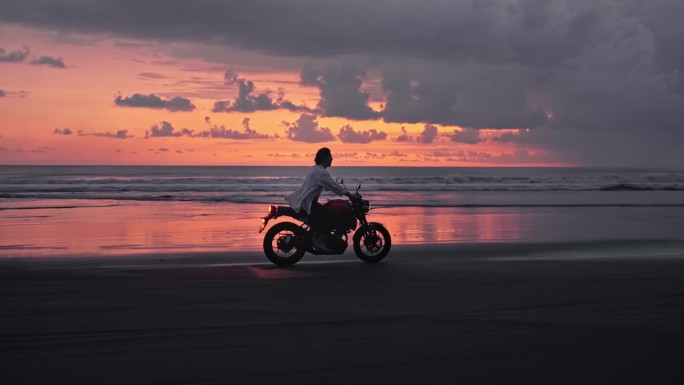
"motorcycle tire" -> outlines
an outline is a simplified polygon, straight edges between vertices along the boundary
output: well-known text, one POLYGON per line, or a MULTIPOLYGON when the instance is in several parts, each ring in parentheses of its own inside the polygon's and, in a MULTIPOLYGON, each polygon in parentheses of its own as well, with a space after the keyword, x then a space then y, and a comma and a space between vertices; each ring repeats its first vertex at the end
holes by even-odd
POLYGON ((373 222, 359 228, 355 233, 353 239, 353 245, 355 253, 359 259, 367 263, 377 263, 387 256, 391 247, 391 237, 388 231, 382 224, 373 222))
POLYGON ((304 230, 295 224, 290 222, 281 222, 276 224, 269 229, 264 237, 263 244, 263 248, 267 258, 273 263, 278 266, 285 267, 294 265, 303 257, 306 251, 304 246, 301 240, 304 235, 304 230))

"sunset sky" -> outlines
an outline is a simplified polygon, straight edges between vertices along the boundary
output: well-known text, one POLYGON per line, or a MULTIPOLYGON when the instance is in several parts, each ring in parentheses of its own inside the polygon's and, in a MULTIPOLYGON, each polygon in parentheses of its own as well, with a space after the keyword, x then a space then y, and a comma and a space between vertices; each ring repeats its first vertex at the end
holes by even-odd
POLYGON ((308 165, 319 146, 332 148, 336 165, 449 166, 684 166, 684 22, 684 3, 680 0, 494 0, 490 1, 442 0, 295 0, 189 1, 167 0, 25 0, 0 2, 0 164, 308 165))

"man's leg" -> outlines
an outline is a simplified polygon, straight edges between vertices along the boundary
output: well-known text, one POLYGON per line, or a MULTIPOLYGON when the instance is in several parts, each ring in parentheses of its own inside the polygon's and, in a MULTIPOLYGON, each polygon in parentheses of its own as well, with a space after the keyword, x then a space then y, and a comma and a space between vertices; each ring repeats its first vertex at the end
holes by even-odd
POLYGON ((317 247, 325 251, 329 251, 325 243, 326 235, 329 229, 327 223, 327 219, 328 212, 321 204, 314 202, 311 208, 311 213, 309 217, 309 224, 312 230, 312 232, 314 243, 317 247))
POLYGON ((324 234, 325 232, 326 209, 322 205, 317 202, 312 202, 311 212, 309 218, 309 222, 313 235, 324 234))

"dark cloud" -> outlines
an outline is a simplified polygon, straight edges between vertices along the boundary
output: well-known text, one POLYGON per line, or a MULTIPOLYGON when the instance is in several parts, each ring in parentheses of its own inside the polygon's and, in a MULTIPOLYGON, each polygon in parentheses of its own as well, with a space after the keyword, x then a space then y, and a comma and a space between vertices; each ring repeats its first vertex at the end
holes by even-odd
POLYGON ((123 107, 152 108, 153 109, 166 109, 173 112, 180 111, 193 111, 195 108, 194 104, 188 99, 180 97, 175 97, 168 100, 153 94, 149 95, 144 95, 137 93, 129 97, 124 97, 118 96, 115 100, 115 105, 123 107))
POLYGON ((410 142, 414 139, 410 136, 409 136, 405 128, 406 127, 401 127, 402 134, 401 135, 397 137, 397 141, 402 142, 410 142))
POLYGON ((270 153, 266 156, 277 158, 301 158, 302 156, 301 154, 293 153, 288 154, 276 153, 270 153))
POLYGON ((284 89, 280 88, 277 93, 276 99, 271 98, 270 92, 262 92, 256 95, 252 95, 256 88, 253 81, 242 78, 237 74, 229 70, 224 75, 225 84, 229 86, 236 86, 238 90, 238 96, 232 101, 217 101, 214 105, 213 112, 241 112, 270 111, 282 108, 292 111, 306 112, 310 110, 303 106, 298 106, 291 102, 284 99, 284 89))
POLYGON ((156 124, 151 127, 149 131, 146 131, 145 138, 156 137, 174 137, 189 136, 193 136, 193 131, 186 128, 176 131, 172 124, 166 121, 162 121, 160 124, 156 124))
POLYGON ((479 130, 468 128, 463 128, 460 130, 455 130, 450 134, 444 134, 447 136, 454 142, 468 144, 476 144, 481 141, 479 133, 479 130))
MULTIPOLYGON (((236 0, 228 2, 208 1, 190 9, 182 0, 73 0, 56 4, 50 0, 1 1, 0 21, 55 30, 154 41, 179 41, 212 44, 212 49, 242 49, 270 56, 273 69, 285 58, 296 58, 317 64, 302 70, 302 83, 319 87, 322 99, 317 114, 355 119, 383 119, 388 122, 437 124, 477 129, 534 128, 524 140, 562 152, 575 152, 580 160, 593 165, 615 164, 630 165, 683 164, 684 155, 677 144, 684 142, 684 30, 681 26, 684 4, 681 0, 502 0, 478 1, 442 0, 426 6, 423 0, 380 1, 236 0), (383 111, 374 113, 368 106, 369 71, 378 72, 385 101, 383 111), (328 67, 329 62, 358 64, 328 67), (594 144, 606 140, 611 146, 594 144), (160 8, 164 10, 164 17, 158 17, 160 8)), ((216 106, 217 111, 260 106, 294 107, 267 93, 261 100, 254 90, 216 106)), ((11 57, 3 50, 0 59, 11 57)))
POLYGON ((374 129, 367 131, 355 131, 352 126, 348 125, 344 125, 340 130, 337 136, 342 142, 347 143, 357 143, 364 144, 379 140, 384 140, 387 138, 387 134, 384 132, 379 132, 374 129))
POLYGON ((319 126, 316 116, 311 114, 301 114, 298 120, 294 123, 286 122, 282 123, 287 127, 286 134, 289 140, 313 143, 334 141, 335 137, 329 128, 319 126))
POLYGON ((368 106, 369 94, 360 90, 366 75, 365 70, 353 65, 341 65, 339 66, 327 66, 320 68, 313 66, 305 66, 301 73, 301 84, 307 86, 315 86, 319 88, 321 98, 318 106, 325 116, 334 117, 340 117, 357 120, 379 119, 380 113, 375 111, 368 106))
POLYGON ((194 136, 201 137, 219 138, 226 139, 235 139, 239 140, 250 139, 268 139, 273 138, 266 134, 259 134, 256 130, 249 128, 244 128, 242 132, 235 130, 231 129, 227 129, 223 126, 213 126, 207 131, 202 131, 194 136))
POLYGON ((7 94, 6 93, 4 90, 0 89, 0 97, 6 97, 7 94))
POLYGON ((54 135, 55 134, 64 135, 72 135, 73 133, 73 131, 69 128, 59 129, 61 128, 57 128, 53 130, 54 135))
POLYGON ((265 134, 260 134, 255 130, 250 128, 248 119, 243 120, 243 131, 228 129, 223 126, 212 125, 208 130, 200 131, 196 131, 185 128, 177 131, 170 122, 163 121, 159 124, 153 125, 150 130, 146 132, 145 138, 158 137, 180 137, 209 138, 232 139, 244 140, 245 139, 270 139, 275 137, 265 134))
MULTIPOLYGON (((231 129, 227 129, 223 126, 213 126, 207 131, 202 131, 192 136, 201 137, 219 138, 228 139, 244 140, 247 139, 270 139, 279 136, 271 136, 267 134, 261 134, 250 127, 250 118, 244 118, 242 122, 243 131, 239 131, 231 129)), ((208 125, 211 121, 205 118, 205 121, 208 125)))
POLYGON ((29 54, 29 50, 27 47, 23 47, 22 49, 14 51, 8 52, 4 49, 0 47, 0 62, 23 62, 27 58, 29 54))
POLYGON ((79 130, 79 135, 87 136, 90 135, 98 137, 110 138, 115 139, 124 139, 131 138, 134 136, 128 134, 128 130, 123 129, 125 130, 117 130, 117 131, 113 133, 109 132, 105 132, 103 133, 97 132, 90 134, 83 134, 79 130))
POLYGON ((517 64, 498 66, 466 63, 462 64, 446 63, 427 64, 423 63, 410 71, 392 63, 384 67, 382 85, 387 95, 387 101, 382 114, 384 120, 388 122, 413 123, 427 123, 464 126, 476 128, 503 128, 536 127, 544 124, 548 118, 541 108, 528 105, 528 87, 535 83, 534 72, 517 64))
POLYGON ((420 143, 428 144, 431 143, 437 139, 438 135, 438 130, 436 126, 430 124, 426 124, 423 131, 422 131, 417 140, 420 143))
POLYGON ((520 130, 517 132, 506 132, 493 136, 490 140, 505 143, 513 142, 524 143, 529 142, 527 140, 530 136, 530 130, 520 130))
POLYGON ((271 98, 267 92, 261 93, 255 96, 250 94, 256 89, 254 83, 244 78, 240 78, 239 75, 231 71, 227 71, 224 75, 226 85, 238 87, 238 95, 232 102, 228 101, 222 101, 216 102, 214 107, 213 112, 244 112, 265 111, 278 109, 278 107, 271 98))
POLYGON ((145 73, 141 73, 137 74, 138 78, 147 79, 157 80, 162 79, 168 79, 168 76, 166 76, 162 74, 147 72, 143 72, 145 73))
POLYGON ((43 65, 48 66, 54 68, 66 68, 66 66, 61 58, 55 58, 47 56, 41 56, 35 58, 31 60, 30 64, 37 65, 43 65))
MULTIPOLYGON (((115 132, 96 132, 92 131, 88 132, 83 130, 78 130, 77 133, 78 136, 91 136, 107 138, 116 139, 126 139, 134 137, 133 135, 129 135, 127 130, 119 130, 115 132)), ((74 134, 73 130, 69 128, 59 129, 61 128, 57 128, 53 130, 53 134, 64 135, 69 136, 74 134)))

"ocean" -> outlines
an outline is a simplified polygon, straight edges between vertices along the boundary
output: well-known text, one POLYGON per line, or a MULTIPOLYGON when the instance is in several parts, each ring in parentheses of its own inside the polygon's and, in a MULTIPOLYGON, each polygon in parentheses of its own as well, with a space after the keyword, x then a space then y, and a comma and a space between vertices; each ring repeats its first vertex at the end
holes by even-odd
MULTIPOLYGON (((529 206, 571 206, 584 205, 607 206, 640 205, 652 206, 673 205, 684 205, 684 169, 613 169, 591 168, 488 168, 384 167, 330 167, 332 177, 341 177, 349 190, 361 183, 361 192, 372 198, 375 205, 381 207, 412 206, 464 207, 529 206)), ((206 167, 184 166, 0 166, 0 208, 15 207, 46 200, 172 201, 284 204, 283 195, 295 190, 302 182, 307 167, 206 167)))
MULTIPOLYGON (((307 167, 81 166, 0 166, 0 258, 85 257, 148 254, 162 255, 192 253, 260 252, 263 234, 258 233, 260 218, 266 214, 267 205, 285 205, 284 196, 302 183, 307 167)), ((518 242, 534 243, 619 240, 684 239, 684 169, 522 168, 419 168, 397 167, 333 167, 329 169, 332 176, 343 178, 348 190, 361 184, 360 192, 372 203, 369 220, 381 222, 390 230, 394 244, 518 242)), ((334 197, 325 194, 321 200, 334 197)))

